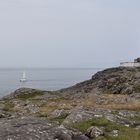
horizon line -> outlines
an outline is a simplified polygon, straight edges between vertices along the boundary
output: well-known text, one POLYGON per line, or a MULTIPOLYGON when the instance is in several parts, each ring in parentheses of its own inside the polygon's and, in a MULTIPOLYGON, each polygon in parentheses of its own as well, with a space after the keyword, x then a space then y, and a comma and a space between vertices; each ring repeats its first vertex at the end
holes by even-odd
POLYGON ((103 69, 108 67, 0 67, 0 69, 103 69))

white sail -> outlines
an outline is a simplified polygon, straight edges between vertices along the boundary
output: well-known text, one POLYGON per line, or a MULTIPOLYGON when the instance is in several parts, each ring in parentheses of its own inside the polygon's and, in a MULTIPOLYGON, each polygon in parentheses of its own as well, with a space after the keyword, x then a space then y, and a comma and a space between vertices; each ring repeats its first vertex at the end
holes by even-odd
POLYGON ((26 76, 26 72, 23 72, 22 77, 20 80, 20 82, 26 82, 27 80, 26 76))
POLYGON ((22 78, 25 79, 26 79, 26 73, 24 71, 23 74, 22 78))

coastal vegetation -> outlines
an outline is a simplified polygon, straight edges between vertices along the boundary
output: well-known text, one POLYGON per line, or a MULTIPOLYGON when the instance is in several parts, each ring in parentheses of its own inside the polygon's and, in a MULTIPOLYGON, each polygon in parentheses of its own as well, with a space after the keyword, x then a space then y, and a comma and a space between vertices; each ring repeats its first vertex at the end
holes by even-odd
MULTIPOLYGON (((35 126, 38 128, 42 128, 41 130, 35 129, 37 130, 36 134, 41 138, 45 136, 44 135, 40 137, 40 131, 43 135, 44 132, 52 140, 56 138, 64 140, 69 140, 68 137, 71 138, 70 140, 88 140, 140 140, 140 92, 139 84, 140 80, 140 68, 113 68, 96 73, 91 79, 75 85, 71 87, 57 91, 44 91, 33 89, 23 88, 19 89, 7 96, 2 98, 0 102, 0 122, 4 125, 1 125, 0 129, 1 133, 1 127, 7 127, 9 131, 13 130, 13 134, 19 131, 20 135, 25 134, 24 129, 24 125, 28 125, 31 131, 29 132, 32 137, 34 137, 34 131, 35 126), (50 126, 50 129, 44 129, 45 126, 50 126), (18 124, 18 127, 14 127, 18 124), (16 120, 19 119, 19 122, 16 120)), ((4 140, 6 135, 2 136, 4 140)))
POLYGON ((16 97, 16 99, 25 100, 29 100, 35 98, 36 96, 40 96, 44 95, 43 91, 35 91, 37 92, 33 92, 28 94, 22 94, 16 97))
POLYGON ((86 133, 87 129, 91 127, 92 126, 97 126, 102 128, 100 129, 104 129, 104 133, 103 136, 101 136, 97 138, 93 139, 96 140, 101 140, 99 139, 108 140, 139 140, 140 138, 140 131, 133 128, 130 128, 126 126, 116 123, 109 122, 107 119, 103 118, 95 118, 85 121, 83 121, 78 123, 72 124, 72 127, 77 129, 84 133, 86 133), (119 134, 117 135, 119 136, 112 136, 111 134, 113 130, 117 130, 119 134))

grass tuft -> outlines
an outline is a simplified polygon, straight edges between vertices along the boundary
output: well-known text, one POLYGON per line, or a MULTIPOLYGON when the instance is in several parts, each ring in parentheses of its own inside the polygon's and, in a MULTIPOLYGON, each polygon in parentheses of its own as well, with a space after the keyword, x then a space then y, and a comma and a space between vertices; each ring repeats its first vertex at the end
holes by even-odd
POLYGON ((10 112, 14 110, 14 103, 10 102, 6 102, 4 105, 4 106, 3 110, 6 111, 10 111, 10 112))
POLYGON ((41 91, 38 92, 37 90, 36 92, 34 92, 27 94, 22 94, 16 97, 17 99, 24 100, 35 98, 37 96, 41 96, 45 94, 41 91))
POLYGON ((134 84, 134 89, 136 93, 140 93, 140 84, 136 84, 135 86, 134 84))
POLYGON ((88 130, 87 129, 91 127, 92 126, 104 127, 105 134, 103 135, 105 136, 99 137, 93 140, 140 140, 140 131, 133 128, 131 128, 115 123, 109 121, 104 118, 94 118, 89 120, 73 124, 70 126, 72 127, 79 130, 84 133, 88 130), (111 135, 111 132, 114 130, 118 130, 120 135, 115 137, 111 135))
POLYGON ((59 122, 59 125, 60 123, 61 125, 66 118, 66 116, 61 116, 59 117, 50 119, 50 121, 55 122, 53 121, 58 122, 59 122))

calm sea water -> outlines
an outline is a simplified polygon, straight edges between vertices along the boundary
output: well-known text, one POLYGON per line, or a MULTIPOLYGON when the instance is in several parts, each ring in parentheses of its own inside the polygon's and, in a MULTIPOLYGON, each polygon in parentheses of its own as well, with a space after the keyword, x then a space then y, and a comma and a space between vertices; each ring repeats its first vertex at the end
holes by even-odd
POLYGON ((91 78, 91 76, 101 69, 0 69, 0 96, 2 96, 6 95, 19 88, 24 87, 34 88, 38 89, 47 90, 57 90, 63 88, 65 88, 71 86, 75 84, 91 78), (22 76, 23 71, 25 71, 27 76, 28 81, 24 83, 22 83, 21 84, 20 79, 22 76))

